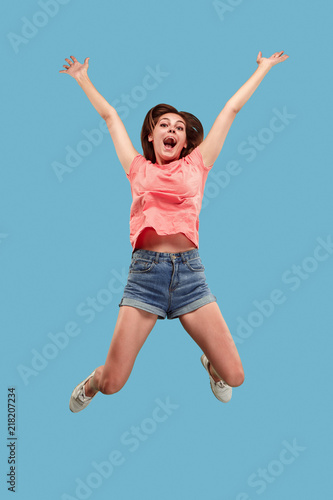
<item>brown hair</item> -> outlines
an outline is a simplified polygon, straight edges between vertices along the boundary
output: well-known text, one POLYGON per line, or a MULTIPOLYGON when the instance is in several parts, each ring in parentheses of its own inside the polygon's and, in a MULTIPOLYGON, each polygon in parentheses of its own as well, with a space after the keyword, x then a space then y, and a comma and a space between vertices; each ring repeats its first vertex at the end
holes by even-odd
POLYGON ((141 132, 141 141, 144 157, 154 163, 156 162, 156 159, 152 142, 148 141, 148 135, 152 133, 159 118, 166 113, 172 113, 177 114, 185 120, 186 126, 186 131, 187 147, 182 150, 180 158, 184 157, 189 154, 203 141, 204 131, 201 122, 193 114, 183 111, 179 111, 175 108, 167 104, 158 104, 149 110, 144 120, 141 132))

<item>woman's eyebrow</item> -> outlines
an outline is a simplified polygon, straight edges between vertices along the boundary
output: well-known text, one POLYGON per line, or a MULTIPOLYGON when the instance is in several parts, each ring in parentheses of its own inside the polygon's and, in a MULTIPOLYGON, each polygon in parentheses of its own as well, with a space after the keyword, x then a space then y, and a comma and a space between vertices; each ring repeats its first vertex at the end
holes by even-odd
MULTIPOLYGON (((185 124, 185 122, 181 120, 178 120, 174 123, 178 123, 179 122, 183 124, 184 126, 185 124)), ((163 118, 159 121, 167 120, 165 121, 170 121, 170 120, 166 118, 163 118)))

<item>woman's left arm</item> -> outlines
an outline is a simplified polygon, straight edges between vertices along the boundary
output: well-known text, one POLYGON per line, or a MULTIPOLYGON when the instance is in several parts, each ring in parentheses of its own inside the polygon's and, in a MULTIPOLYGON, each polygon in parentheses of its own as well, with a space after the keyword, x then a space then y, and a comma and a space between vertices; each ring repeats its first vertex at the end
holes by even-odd
POLYGON ((254 92, 270 69, 275 65, 286 60, 289 56, 285 54, 284 56, 283 51, 274 53, 270 58, 263 58, 260 51, 257 57, 258 68, 248 80, 227 102, 215 121, 210 131, 207 136, 199 146, 200 151, 202 155, 204 164, 207 167, 212 165, 216 160, 220 153, 226 137, 232 123, 236 115, 254 92))

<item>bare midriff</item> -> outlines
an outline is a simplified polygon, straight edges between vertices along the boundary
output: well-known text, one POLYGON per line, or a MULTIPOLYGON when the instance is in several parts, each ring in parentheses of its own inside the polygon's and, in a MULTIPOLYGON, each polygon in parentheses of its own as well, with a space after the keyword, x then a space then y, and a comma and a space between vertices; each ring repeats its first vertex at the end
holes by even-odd
POLYGON ((188 251, 197 248, 190 239, 187 238, 184 233, 178 233, 170 235, 158 235, 153 227, 148 227, 143 230, 140 234, 136 242, 135 249, 143 249, 158 252, 162 252, 175 253, 188 251))

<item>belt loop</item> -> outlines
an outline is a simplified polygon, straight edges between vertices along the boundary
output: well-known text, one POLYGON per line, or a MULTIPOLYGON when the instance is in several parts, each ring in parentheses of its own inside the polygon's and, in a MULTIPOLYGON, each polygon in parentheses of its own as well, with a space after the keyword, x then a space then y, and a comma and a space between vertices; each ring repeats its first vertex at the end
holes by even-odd
POLYGON ((159 260, 159 256, 160 252, 156 252, 155 260, 156 264, 157 264, 159 260))

